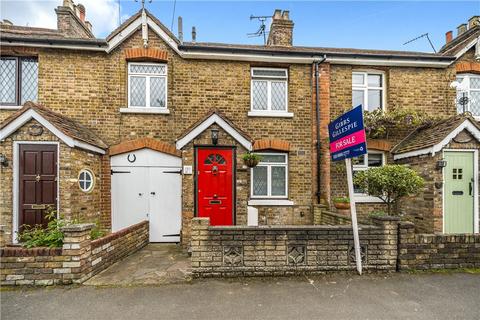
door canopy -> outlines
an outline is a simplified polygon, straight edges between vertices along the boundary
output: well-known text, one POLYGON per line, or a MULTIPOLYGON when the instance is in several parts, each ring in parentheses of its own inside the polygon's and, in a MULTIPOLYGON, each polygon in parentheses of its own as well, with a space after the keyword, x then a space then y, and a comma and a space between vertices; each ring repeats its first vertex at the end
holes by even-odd
POLYGON ((236 126, 227 118, 223 115, 217 110, 213 110, 206 114, 205 116, 195 123, 180 136, 177 140, 176 144, 176 148, 180 150, 193 140, 212 125, 216 124, 231 136, 246 149, 250 152, 253 148, 253 140, 244 132, 236 126))

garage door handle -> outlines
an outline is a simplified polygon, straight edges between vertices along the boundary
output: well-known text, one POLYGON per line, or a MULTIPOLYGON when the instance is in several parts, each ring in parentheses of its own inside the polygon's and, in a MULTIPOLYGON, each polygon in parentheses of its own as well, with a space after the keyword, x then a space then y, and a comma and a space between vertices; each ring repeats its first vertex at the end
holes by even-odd
POLYGON ((179 171, 165 171, 162 173, 169 173, 178 174, 182 174, 182 170, 177 170, 179 171))
POLYGON ((469 195, 472 196, 473 186, 472 182, 470 182, 469 185, 469 195))
POLYGON ((155 195, 155 192, 150 192, 151 195, 155 195))

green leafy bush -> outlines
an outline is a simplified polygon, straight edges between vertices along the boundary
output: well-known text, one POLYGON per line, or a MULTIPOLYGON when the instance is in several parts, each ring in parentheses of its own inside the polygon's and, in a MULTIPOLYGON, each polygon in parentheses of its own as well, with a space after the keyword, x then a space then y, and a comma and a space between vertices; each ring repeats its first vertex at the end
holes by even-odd
POLYGON ((248 153, 242 155, 242 160, 245 161, 256 161, 257 163, 261 161, 262 157, 260 155, 253 153, 248 152, 248 153))
POLYGON ((63 244, 64 235, 60 229, 66 225, 66 221, 60 218, 57 218, 57 212, 54 210, 48 210, 46 216, 49 221, 47 227, 45 228, 41 225, 37 225, 33 226, 23 225, 23 231, 19 232, 18 236, 18 240, 27 248, 38 247, 61 247, 63 244))
POLYGON ((333 197, 333 202, 336 203, 350 203, 350 199, 347 197, 335 197, 334 199, 333 197))
POLYGON ((424 185, 424 180, 413 170, 402 165, 387 165, 382 167, 372 168, 365 171, 360 171, 355 174, 354 183, 371 196, 377 197, 387 204, 387 211, 388 215, 393 215, 392 208, 396 209, 400 199, 409 195, 417 194, 424 185))

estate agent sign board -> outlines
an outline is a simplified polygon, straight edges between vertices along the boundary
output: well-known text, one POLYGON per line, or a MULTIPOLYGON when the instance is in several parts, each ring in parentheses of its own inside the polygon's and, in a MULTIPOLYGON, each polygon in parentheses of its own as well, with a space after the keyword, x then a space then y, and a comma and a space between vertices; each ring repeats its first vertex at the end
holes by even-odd
POLYGON ((358 227, 354 197, 353 179, 352 170, 351 158, 360 156, 367 153, 366 137, 363 120, 363 107, 360 105, 345 113, 333 121, 329 125, 329 130, 330 150, 332 161, 345 160, 351 212, 351 216, 354 240, 356 262, 357 270, 361 274, 362 270, 358 227))

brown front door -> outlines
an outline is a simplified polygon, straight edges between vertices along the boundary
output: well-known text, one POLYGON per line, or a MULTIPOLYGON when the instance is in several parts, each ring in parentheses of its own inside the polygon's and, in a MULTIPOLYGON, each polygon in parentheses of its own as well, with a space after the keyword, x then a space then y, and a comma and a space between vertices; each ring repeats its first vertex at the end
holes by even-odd
POLYGON ((45 226, 48 222, 45 216, 48 208, 57 209, 57 146, 48 144, 20 144, 19 151, 19 228, 21 232, 23 224, 31 226, 39 224, 45 226))

